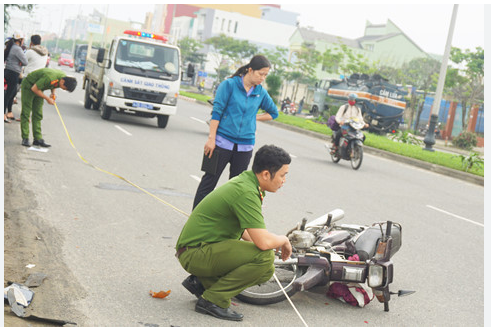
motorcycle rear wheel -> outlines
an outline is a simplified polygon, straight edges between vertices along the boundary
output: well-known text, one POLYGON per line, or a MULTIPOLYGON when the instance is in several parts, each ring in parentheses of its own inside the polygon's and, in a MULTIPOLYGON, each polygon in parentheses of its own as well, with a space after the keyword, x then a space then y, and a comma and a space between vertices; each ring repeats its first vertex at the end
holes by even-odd
MULTIPOLYGON (((273 275, 267 282, 247 288, 235 297, 244 302, 257 305, 264 305, 277 303, 286 299, 286 297, 282 291, 273 275)), ((290 264, 288 265, 275 265, 275 273, 287 294, 291 297, 297 292, 293 287, 293 282, 303 274, 301 269, 295 264, 290 264)))
POLYGON ((363 158, 363 149, 360 145, 356 144, 354 144, 352 149, 351 164, 352 168, 355 170, 359 169, 361 165, 363 158))
POLYGON ((331 154, 331 158, 334 163, 338 163, 341 159, 339 152, 339 150, 337 151, 333 154, 331 154))

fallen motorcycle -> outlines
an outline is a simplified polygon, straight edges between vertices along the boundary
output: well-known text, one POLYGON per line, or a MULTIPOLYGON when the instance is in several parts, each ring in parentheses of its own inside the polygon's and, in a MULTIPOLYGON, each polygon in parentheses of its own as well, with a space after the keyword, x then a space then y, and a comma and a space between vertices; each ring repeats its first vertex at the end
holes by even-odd
POLYGON ((353 169, 356 170, 360 168, 363 158, 363 146, 364 136, 361 130, 365 125, 357 119, 359 118, 351 118, 345 122, 345 123, 341 128, 342 135, 339 141, 339 146, 335 150, 331 150, 331 158, 334 163, 338 162, 342 159, 350 161, 353 169))
POLYGON ((345 284, 358 283, 363 284, 371 289, 379 302, 384 303, 384 310, 389 311, 389 301, 391 295, 404 296, 415 292, 400 290, 396 293, 389 291, 389 286, 393 281, 394 266, 391 257, 400 249, 402 242, 402 228, 400 224, 389 221, 377 223, 370 226, 347 224, 334 224, 344 217, 344 210, 336 209, 308 223, 305 219, 287 234, 293 248, 293 252, 291 258, 283 262, 279 256, 275 260, 275 274, 281 284, 281 288, 275 278, 271 278, 268 282, 248 288, 236 296, 239 300, 252 304, 261 305, 276 303, 286 299, 285 293, 291 296, 300 291, 304 291, 318 285, 325 285, 336 282, 345 284), (357 255, 357 261, 347 259, 357 255))

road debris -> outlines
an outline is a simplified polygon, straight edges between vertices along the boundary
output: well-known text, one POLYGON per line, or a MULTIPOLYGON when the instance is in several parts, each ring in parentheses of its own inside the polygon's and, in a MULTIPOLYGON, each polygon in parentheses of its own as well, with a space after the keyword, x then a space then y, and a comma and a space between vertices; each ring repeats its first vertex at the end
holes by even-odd
POLYGON ((167 297, 171 292, 171 290, 166 291, 168 292, 163 291, 157 292, 153 292, 151 289, 150 291, 150 295, 154 298, 160 298, 162 299, 167 297))
POLYGON ((24 285, 28 287, 38 287, 42 284, 44 280, 47 276, 46 274, 39 272, 31 274, 30 274, 28 278, 25 282, 24 285))

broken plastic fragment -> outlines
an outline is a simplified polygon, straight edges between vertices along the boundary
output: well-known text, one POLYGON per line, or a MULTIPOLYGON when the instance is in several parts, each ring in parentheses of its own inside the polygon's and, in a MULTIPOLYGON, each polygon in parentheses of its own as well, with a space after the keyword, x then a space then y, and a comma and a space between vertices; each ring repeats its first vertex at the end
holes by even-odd
POLYGON ((12 283, 11 285, 5 288, 4 289, 4 299, 8 299, 8 295, 9 291, 12 291, 15 300, 17 304, 27 307, 30 303, 31 302, 34 295, 34 292, 28 288, 28 287, 21 284, 16 283, 12 283))
POLYGON ((166 291, 168 292, 162 291, 158 292, 154 292, 150 290, 150 295, 154 298, 164 298, 168 296, 171 292, 171 290, 166 291))
POLYGON ((37 265, 31 264, 26 265, 27 268, 32 268, 36 266, 37 265))
POLYGON ((7 293, 8 297, 8 301, 11 307, 12 312, 13 312, 19 317, 24 317, 25 314, 24 307, 20 306, 17 301, 16 299, 15 292, 14 288, 10 288, 7 293))
POLYGON ((28 287, 37 287, 41 285, 43 281, 47 276, 46 274, 39 272, 31 274, 30 274, 24 285, 28 287))

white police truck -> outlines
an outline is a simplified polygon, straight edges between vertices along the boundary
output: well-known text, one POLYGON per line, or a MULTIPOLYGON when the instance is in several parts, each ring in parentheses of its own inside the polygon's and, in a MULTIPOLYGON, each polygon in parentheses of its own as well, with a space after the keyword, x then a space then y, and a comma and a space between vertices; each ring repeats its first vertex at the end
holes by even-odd
POLYGON ((86 109, 93 108, 100 111, 101 117, 106 120, 110 119, 112 111, 150 118, 157 118, 158 127, 166 128, 170 115, 176 114, 177 102, 181 80, 180 51, 178 47, 166 43, 167 39, 165 37, 138 31, 126 30, 123 36, 118 36, 113 39, 108 53, 103 49, 88 49, 83 85, 85 90, 84 105, 86 109))

